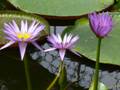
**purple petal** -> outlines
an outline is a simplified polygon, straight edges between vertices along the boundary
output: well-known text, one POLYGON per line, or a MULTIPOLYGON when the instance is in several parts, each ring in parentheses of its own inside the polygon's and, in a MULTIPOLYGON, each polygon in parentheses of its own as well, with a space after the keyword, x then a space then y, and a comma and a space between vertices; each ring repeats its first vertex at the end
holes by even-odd
POLYGON ((52 51, 56 49, 57 48, 51 48, 44 50, 44 52, 52 51))
POLYGON ((53 34, 52 34, 51 38, 53 38, 53 40, 57 43, 59 43, 60 42, 57 36, 53 34))
POLYGON ((48 41, 53 44, 54 47, 58 48, 62 47, 61 42, 62 44, 62 39, 61 41, 57 38, 59 37, 61 37, 54 34, 52 34, 52 35, 48 37, 48 41))
POLYGON ((8 47, 16 42, 12 41, 9 41, 9 42, 0 48, 0 50, 1 50, 8 47))
POLYGON ((36 28, 36 27, 40 24, 35 22, 37 21, 33 21, 29 28, 28 33, 33 33, 36 28))
POLYGON ((10 35, 14 35, 15 37, 15 33, 13 31, 9 31, 6 27, 4 30, 4 33, 9 36, 10 35))
POLYGON ((24 33, 26 32, 27 24, 27 22, 24 22, 22 19, 21 24, 21 32, 24 33))
POLYGON ((33 37, 35 38, 29 38, 25 40, 29 42, 34 42, 40 38, 38 37, 33 37))
POLYGON ((72 37, 72 35, 70 33, 67 38, 66 44, 67 43, 69 43, 71 41, 72 37))
POLYGON ((43 25, 39 25, 41 26, 38 26, 32 34, 35 38, 38 34, 40 34, 40 30, 41 31, 46 27, 43 25))
POLYGON ((103 29, 100 30, 99 35, 102 37, 109 35, 108 34, 112 29, 109 27, 108 26, 105 30, 103 29))
POLYGON ((28 32, 30 32, 31 33, 36 22, 37 21, 33 21, 30 26, 28 30, 28 32))
POLYGON ((14 35, 15 34, 17 33, 8 25, 9 24, 4 23, 4 33, 5 31, 10 33, 14 35))
POLYGON ((9 23, 5 25, 11 30, 11 31, 16 32, 14 26, 13 27, 12 23, 9 23))
POLYGON ((32 42, 33 45, 40 50, 43 51, 43 49, 36 43, 38 42, 32 42))
POLYGON ((76 43, 79 38, 80 37, 76 36, 74 37, 73 37, 66 47, 68 48, 72 48, 75 43, 76 43))
POLYGON ((61 43, 62 42, 62 38, 61 38, 60 34, 57 34, 58 42, 61 43))
POLYGON ((107 36, 107 35, 112 29, 112 25, 113 25, 112 21, 112 17, 110 16, 108 12, 104 12, 102 13, 98 13, 100 14, 93 13, 89 15, 90 24, 93 32, 95 33, 97 37, 103 38, 103 37, 107 36))
POLYGON ((93 32, 97 32, 96 31, 98 27, 99 22, 99 18, 97 14, 95 12, 91 14, 89 14, 90 27, 91 26, 93 32))
POLYGON ((11 41, 15 41, 19 40, 15 37, 11 35, 12 36, 5 36, 6 39, 11 41))
POLYGON ((61 60, 63 61, 65 54, 66 50, 62 49, 60 49, 59 52, 61 60))
POLYGON ((19 28, 15 21, 13 20, 12 22, 15 29, 15 32, 20 32, 19 28))
POLYGON ((35 42, 31 42, 35 47, 42 51, 44 50, 35 42))
POLYGON ((58 46, 57 42, 50 36, 48 36, 48 40, 53 46, 57 48, 58 46))
POLYGON ((76 36, 72 38, 71 43, 75 43, 79 38, 80 37, 76 36))
POLYGON ((24 24, 24 32, 28 32, 28 26, 27 19, 24 24))
POLYGON ((67 41, 67 35, 66 33, 63 39, 63 47, 67 41))
POLYGON ((21 42, 17 43, 19 44, 19 48, 21 57, 21 60, 23 60, 25 53, 27 45, 27 43, 21 42))

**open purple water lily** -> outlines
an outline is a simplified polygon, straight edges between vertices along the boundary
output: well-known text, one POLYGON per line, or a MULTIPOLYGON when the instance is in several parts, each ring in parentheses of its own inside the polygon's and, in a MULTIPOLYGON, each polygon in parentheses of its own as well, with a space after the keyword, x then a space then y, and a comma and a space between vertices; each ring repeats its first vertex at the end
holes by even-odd
POLYGON ((29 42, 33 44, 33 45, 39 49, 41 49, 41 48, 35 41, 39 38, 40 32, 41 31, 46 27, 44 25, 40 25, 39 23, 34 20, 29 27, 28 24, 27 20, 23 21, 24 20, 21 20, 21 24, 20 29, 17 24, 14 20, 12 22, 8 23, 4 23, 4 32, 6 35, 6 39, 10 40, 9 42, 0 48, 0 50, 1 50, 8 47, 13 44, 17 42, 18 42, 20 52, 21 58, 21 60, 23 60, 25 53, 27 45, 29 42))
POLYGON ((90 27, 91 25, 92 30, 95 34, 97 37, 102 38, 108 35, 108 34, 112 29, 113 24, 112 20, 112 16, 109 15, 108 12, 105 12, 97 14, 95 12, 91 14, 89 14, 90 27))
POLYGON ((55 35, 53 34, 50 36, 48 36, 48 40, 52 45, 53 47, 49 49, 45 50, 45 52, 50 51, 57 49, 59 50, 59 54, 62 61, 63 60, 65 55, 66 49, 67 49, 71 50, 76 42, 78 41, 79 37, 77 36, 72 36, 70 33, 69 35, 65 34, 65 36, 64 36, 62 40, 62 38, 59 34, 55 35))

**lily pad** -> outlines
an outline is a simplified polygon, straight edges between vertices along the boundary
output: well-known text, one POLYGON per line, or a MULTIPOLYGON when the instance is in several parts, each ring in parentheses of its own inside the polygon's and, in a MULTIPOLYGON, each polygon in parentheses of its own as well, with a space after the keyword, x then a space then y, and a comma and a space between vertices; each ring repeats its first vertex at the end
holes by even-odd
MULTIPOLYGON (((77 21, 76 20, 75 26, 67 28, 63 33, 67 33, 65 32, 71 33, 77 35, 79 35, 80 39, 80 40, 77 44, 75 48, 76 51, 85 56, 89 59, 92 60, 96 61, 96 57, 97 41, 98 41, 95 35, 90 28, 88 19, 86 18, 82 19, 81 19, 77 21)), ((120 65, 120 13, 116 13, 118 12, 112 14, 113 16, 113 23, 114 23, 112 32, 108 33, 110 34, 102 40, 101 51, 100 62, 103 63, 111 64, 120 65)))
POLYGON ((39 14, 42 15, 58 16, 78 16, 89 13, 90 12, 96 11, 100 11, 108 7, 114 3, 114 0, 86 0, 88 1, 84 0, 74 0, 76 1, 70 0, 7 0, 17 8, 26 12, 39 14))
POLYGON ((20 23, 20 21, 23 20, 28 20, 30 22, 34 20, 38 21, 40 24, 44 24, 45 25, 45 29, 41 32, 40 37, 44 37, 44 36, 48 35, 49 31, 49 26, 46 20, 45 20, 41 17, 34 15, 25 13, 10 11, 0 11, 0 45, 7 43, 6 39, 3 37, 5 36, 3 30, 4 23, 11 22, 13 20, 15 20, 19 25, 20 23))

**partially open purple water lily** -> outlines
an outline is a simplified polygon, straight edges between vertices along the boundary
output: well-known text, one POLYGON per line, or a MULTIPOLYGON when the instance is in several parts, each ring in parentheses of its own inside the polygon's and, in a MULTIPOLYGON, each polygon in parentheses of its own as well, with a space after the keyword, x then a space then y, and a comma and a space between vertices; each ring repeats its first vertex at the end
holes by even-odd
POLYGON ((102 13, 97 14, 95 13, 89 14, 89 18, 90 24, 91 27, 93 32, 95 33, 97 37, 102 38, 108 35, 108 34, 112 29, 113 24, 112 20, 112 16, 109 15, 108 12, 104 12, 102 13))
POLYGON ((49 49, 45 50, 45 52, 50 51, 57 49, 59 50, 59 52, 61 60, 63 60, 65 55, 66 49, 67 49, 71 50, 76 42, 78 41, 79 37, 77 36, 72 36, 70 33, 69 35, 65 34, 65 36, 64 36, 62 40, 62 38, 59 34, 55 35, 53 34, 50 36, 48 36, 48 40, 52 45, 53 47, 49 49))
POLYGON ((35 42, 39 37, 40 33, 40 31, 42 31, 45 27, 44 25, 40 25, 39 23, 34 20, 29 27, 28 24, 27 20, 23 21, 22 19, 21 24, 20 28, 14 20, 12 22, 8 23, 4 23, 4 32, 6 35, 6 39, 10 40, 9 42, 0 48, 0 50, 1 50, 8 47, 13 44, 17 42, 18 42, 20 52, 21 56, 21 60, 23 60, 27 45, 29 42, 31 43, 36 47, 40 49, 41 49, 39 45, 35 42))

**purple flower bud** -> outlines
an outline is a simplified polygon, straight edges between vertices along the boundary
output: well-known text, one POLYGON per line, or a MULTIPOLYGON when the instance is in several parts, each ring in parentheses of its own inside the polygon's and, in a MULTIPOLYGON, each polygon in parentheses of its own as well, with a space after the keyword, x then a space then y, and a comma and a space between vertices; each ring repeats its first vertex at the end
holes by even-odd
POLYGON ((112 29, 113 24, 112 19, 112 17, 107 13, 109 12, 105 12, 97 14, 95 12, 88 15, 89 16, 89 20, 92 31, 94 32, 97 37, 102 38, 106 37, 108 34, 112 29))

